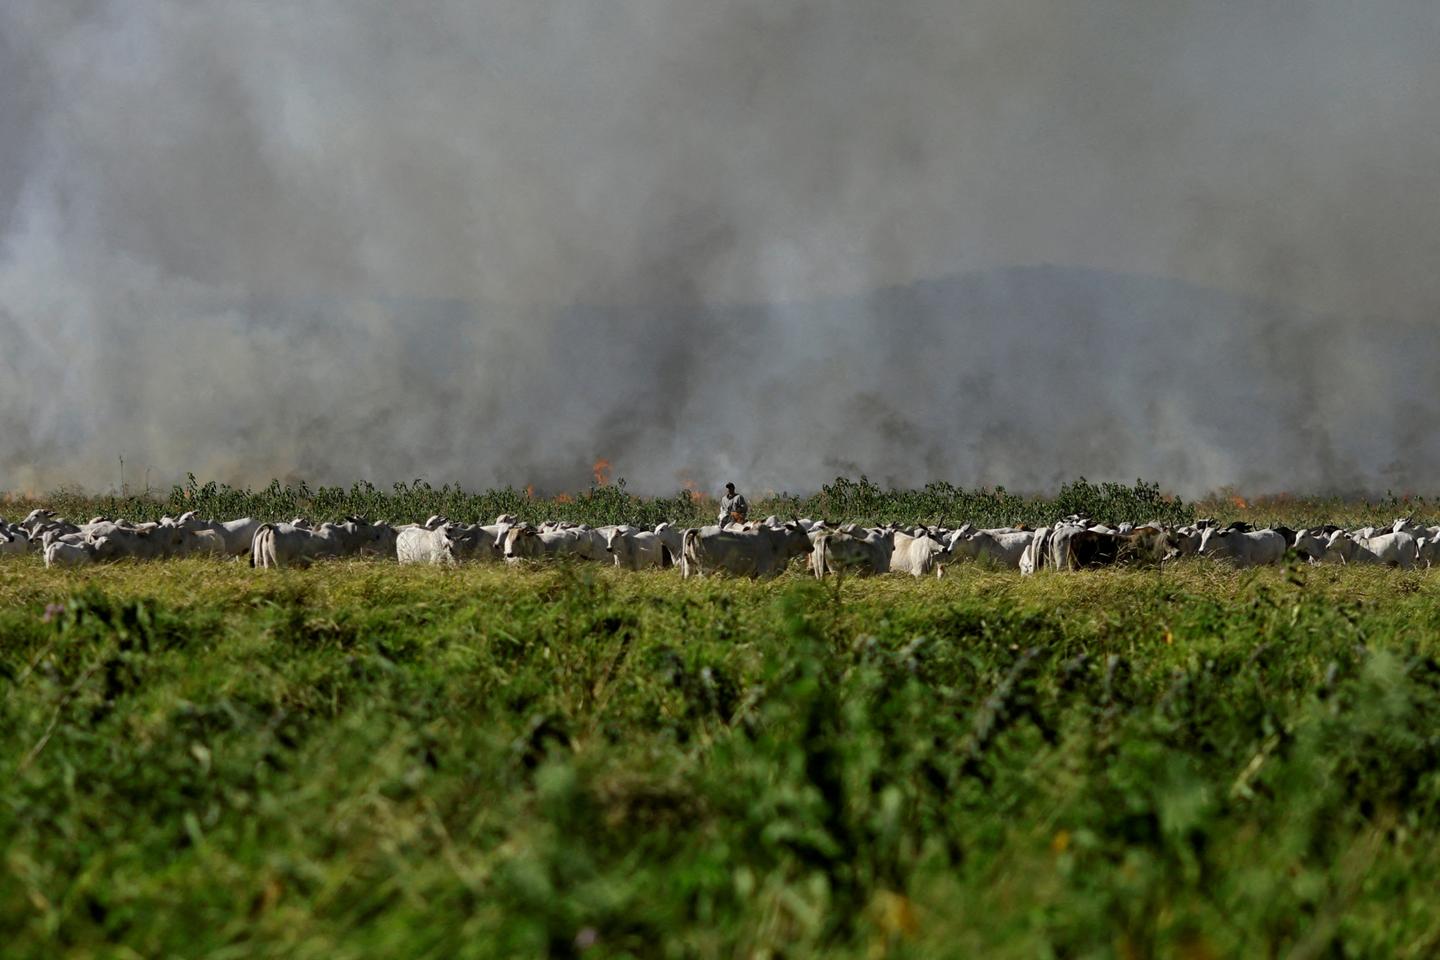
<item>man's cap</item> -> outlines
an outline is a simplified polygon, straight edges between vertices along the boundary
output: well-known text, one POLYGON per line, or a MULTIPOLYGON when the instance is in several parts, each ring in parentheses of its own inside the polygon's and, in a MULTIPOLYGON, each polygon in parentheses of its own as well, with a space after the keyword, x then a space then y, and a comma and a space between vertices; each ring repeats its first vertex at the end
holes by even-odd
POLYGON ((726 489, 732 490, 735 489, 735 484, 732 482, 727 482, 725 485, 726 489))

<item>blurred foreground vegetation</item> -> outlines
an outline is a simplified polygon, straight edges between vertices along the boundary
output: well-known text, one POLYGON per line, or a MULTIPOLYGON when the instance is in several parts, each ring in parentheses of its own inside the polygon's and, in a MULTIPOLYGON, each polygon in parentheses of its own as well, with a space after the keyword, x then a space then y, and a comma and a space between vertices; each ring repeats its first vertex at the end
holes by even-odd
POLYGON ((1440 871, 1440 580, 1427 573, 1354 568, 1109 570, 1028 578, 957 567, 942 581, 681 581, 673 571, 627 575, 594 567, 420 569, 362 560, 272 573, 201 559, 58 572, 25 557, 0 563, 0 838, 0 932, 7 956, 854 957, 1434 956, 1440 948, 1433 879, 1440 871))

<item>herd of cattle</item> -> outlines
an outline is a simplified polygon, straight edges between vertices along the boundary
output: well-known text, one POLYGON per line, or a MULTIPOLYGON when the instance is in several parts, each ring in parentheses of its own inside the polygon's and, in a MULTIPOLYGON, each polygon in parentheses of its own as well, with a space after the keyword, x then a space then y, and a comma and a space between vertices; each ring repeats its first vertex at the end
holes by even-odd
POLYGON ((198 518, 193 512, 142 524, 99 517, 78 526, 42 508, 13 525, 0 518, 0 555, 39 552, 47 566, 75 566, 124 559, 157 559, 198 555, 245 558, 256 568, 304 566, 318 559, 365 555, 394 557, 401 563, 452 564, 468 560, 518 562, 568 557, 635 569, 678 566, 685 577, 719 572, 750 577, 775 576, 803 557, 810 572, 820 578, 832 573, 942 575, 947 564, 967 560, 1030 574, 1042 569, 1069 570, 1122 564, 1153 565, 1193 556, 1247 566, 1277 564, 1293 554, 1312 563, 1375 564, 1406 568, 1432 565, 1440 556, 1440 526, 1423 527, 1409 518, 1397 519, 1389 529, 1334 527, 1253 529, 1243 522, 1221 526, 1205 519, 1180 528, 1156 524, 1109 526, 1072 515, 1041 529, 926 526, 873 528, 801 519, 683 528, 665 522, 650 530, 627 525, 597 527, 557 522, 532 525, 505 514, 489 525, 459 525, 437 515, 424 523, 393 526, 353 516, 340 523, 266 523, 250 517, 222 523, 198 518))

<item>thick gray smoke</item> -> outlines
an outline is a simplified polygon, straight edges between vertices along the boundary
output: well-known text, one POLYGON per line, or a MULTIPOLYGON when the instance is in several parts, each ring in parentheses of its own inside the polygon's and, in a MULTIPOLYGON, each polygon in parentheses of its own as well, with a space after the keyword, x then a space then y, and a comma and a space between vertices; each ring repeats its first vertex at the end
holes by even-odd
POLYGON ((1255 4, 1222 0, 889 0, 880 4, 767 0, 465 0, 400 5, 386 0, 6 0, 0 17, 0 487, 113 486, 122 455, 130 482, 168 483, 186 472, 248 484, 283 477, 583 486, 602 455, 637 489, 667 493, 688 477, 710 488, 731 477, 748 489, 811 489, 840 472, 909 485, 936 478, 1038 489, 1072 477, 1157 480, 1175 489, 1434 489, 1440 446, 1436 440, 1440 223, 1440 7, 1429 0, 1255 4))

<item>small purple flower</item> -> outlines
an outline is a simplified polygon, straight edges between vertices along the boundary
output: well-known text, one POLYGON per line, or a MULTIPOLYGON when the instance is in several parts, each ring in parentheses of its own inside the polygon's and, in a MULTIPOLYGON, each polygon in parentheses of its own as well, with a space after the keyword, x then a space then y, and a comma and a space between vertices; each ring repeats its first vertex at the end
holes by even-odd
POLYGON ((574 939, 574 944, 575 948, 581 951, 588 950, 596 944, 599 938, 598 931, 593 927, 587 926, 578 931, 574 939))
POLYGON ((42 619, 42 623, 50 623, 64 613, 65 605, 60 603, 51 603, 46 606, 42 619))

